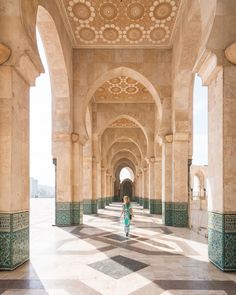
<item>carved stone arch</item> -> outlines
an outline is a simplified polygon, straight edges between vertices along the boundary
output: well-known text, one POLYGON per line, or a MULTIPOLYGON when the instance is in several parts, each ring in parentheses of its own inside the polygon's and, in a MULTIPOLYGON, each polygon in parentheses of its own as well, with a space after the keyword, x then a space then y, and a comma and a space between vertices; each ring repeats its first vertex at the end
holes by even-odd
MULTIPOLYGON (((82 121, 81 121, 84 125, 85 127, 85 122, 84 113, 95 92, 105 81, 109 80, 118 76, 126 76, 136 80, 146 87, 146 88, 150 93, 156 105, 159 122, 161 122, 162 118, 162 106, 160 98, 158 93, 156 89, 148 79, 142 74, 136 70, 126 67, 120 67, 109 70, 101 75, 100 77, 96 78, 89 89, 88 90, 82 106, 79 110, 79 116, 83 117, 82 121)), ((81 132, 82 132, 84 137, 87 138, 86 129, 82 127, 81 132)))
POLYGON ((118 116, 114 118, 113 118, 106 123, 100 131, 100 135, 101 137, 104 132, 111 124, 120 119, 127 119, 132 122, 136 124, 138 128, 139 127, 142 130, 145 136, 147 142, 148 144, 148 135, 145 129, 145 128, 137 119, 130 115, 123 114, 118 116))
POLYGON ((114 155, 113 156, 110 160, 109 164, 108 162, 108 167, 111 167, 112 168, 115 162, 119 159, 123 157, 125 157, 129 159, 130 158, 134 164, 135 166, 139 166, 140 163, 139 162, 137 158, 131 151, 127 150, 123 150, 118 152, 114 155))

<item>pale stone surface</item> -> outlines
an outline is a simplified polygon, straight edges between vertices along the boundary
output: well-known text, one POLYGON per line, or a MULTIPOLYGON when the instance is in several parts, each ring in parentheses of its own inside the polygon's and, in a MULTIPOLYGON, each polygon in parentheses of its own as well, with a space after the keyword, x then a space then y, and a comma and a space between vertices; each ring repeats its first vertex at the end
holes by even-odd
MULTIPOLYGON (((120 194, 119 172, 124 167, 129 167, 134 173, 133 191, 137 197, 162 200, 166 202, 186 202, 190 207, 190 225, 196 230, 207 227, 207 210, 220 213, 236 213, 236 131, 235 127, 236 111, 235 57, 236 2, 232 0, 198 1, 161 1, 163 9, 159 10, 156 0, 150 12, 140 16, 133 27, 123 27, 122 41, 110 41, 105 44, 105 29, 113 33, 124 25, 118 15, 109 21, 108 26, 101 28, 97 20, 104 17, 104 9, 85 1, 24 1, 0 1, 0 16, 1 42, 11 48, 11 57, 5 47, 0 47, 0 76, 0 212, 13 212, 29 209, 29 100, 29 87, 34 85, 36 78, 43 70, 36 43, 36 23, 43 40, 49 67, 52 90, 52 156, 56 161, 57 202, 81 202, 85 199, 98 199, 120 194), (193 136, 192 132, 193 82, 195 73, 199 74, 209 91, 209 168, 192 167, 189 176, 188 163, 192 156, 193 136), (191 198, 188 185, 192 187, 194 174, 200 179, 199 199, 191 198), (157 29, 162 28, 167 39, 150 44, 150 38, 158 38, 157 29), (143 39, 132 43, 128 37, 130 28, 135 38, 141 34, 143 39), (81 29, 89 39, 85 47, 81 40, 81 29), (206 176, 209 184, 207 200, 203 199, 207 185, 206 176), (76 11, 76 3, 84 8, 76 11), (123 38, 129 39, 125 45, 123 38)), ((128 12, 123 17, 129 26, 134 11, 141 13, 140 7, 133 10, 128 2, 126 11, 124 4, 111 1, 118 11, 128 12)))

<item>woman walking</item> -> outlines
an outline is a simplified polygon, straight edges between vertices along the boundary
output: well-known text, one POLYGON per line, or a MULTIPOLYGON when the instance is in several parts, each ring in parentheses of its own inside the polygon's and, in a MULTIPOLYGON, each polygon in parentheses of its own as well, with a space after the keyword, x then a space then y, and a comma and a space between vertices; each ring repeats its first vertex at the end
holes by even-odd
POLYGON ((133 210, 128 196, 124 196, 124 202, 122 206, 121 218, 124 213, 124 230, 127 237, 129 236, 130 228, 130 223, 131 219, 133 216, 133 210))

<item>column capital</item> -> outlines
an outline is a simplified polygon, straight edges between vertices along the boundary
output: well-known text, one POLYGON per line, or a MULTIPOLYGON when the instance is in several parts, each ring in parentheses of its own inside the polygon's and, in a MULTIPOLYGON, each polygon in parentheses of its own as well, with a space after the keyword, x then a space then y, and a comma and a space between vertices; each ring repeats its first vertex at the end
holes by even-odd
POLYGON ((0 43, 0 65, 4 64, 9 58, 11 55, 11 49, 4 44, 2 43, 0 43))
POLYGON ((189 141, 189 132, 176 132, 175 134, 174 132, 173 141, 173 142, 182 141, 189 141))
POLYGON ((206 49, 202 55, 197 63, 196 67, 194 68, 194 72, 198 73, 202 79, 203 85, 207 86, 208 85, 212 82, 211 81, 215 79, 218 73, 222 67, 218 65, 217 56, 211 50, 207 49, 206 49))
POLYGON ((162 141, 165 143, 172 143, 173 141, 173 134, 167 134, 162 137, 162 141))
POLYGON ((29 86, 35 86, 35 82, 37 77, 39 76, 42 71, 43 73, 43 69, 35 64, 27 51, 24 51, 19 57, 15 64, 14 68, 19 75, 26 81, 29 86))

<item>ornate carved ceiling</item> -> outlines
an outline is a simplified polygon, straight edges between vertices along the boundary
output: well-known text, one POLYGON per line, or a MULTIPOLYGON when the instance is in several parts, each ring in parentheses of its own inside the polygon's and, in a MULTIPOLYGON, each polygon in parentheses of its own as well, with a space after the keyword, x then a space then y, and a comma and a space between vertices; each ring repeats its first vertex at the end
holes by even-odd
POLYGON ((110 125, 108 128, 139 128, 139 126, 134 122, 130 120, 125 118, 122 118, 117 120, 111 124, 110 125))
POLYGON ((153 102, 152 96, 146 88, 140 83, 132 78, 123 76, 119 76, 107 81, 101 86, 98 88, 94 95, 95 102, 100 103, 105 103, 109 102, 114 103, 125 102, 130 103, 135 102, 148 103, 153 102))
POLYGON ((166 47, 171 45, 171 38, 175 25, 180 5, 181 0, 98 0, 62 0, 67 17, 76 43, 76 47, 93 47, 129 47, 136 46, 145 47, 162 46, 166 47))

